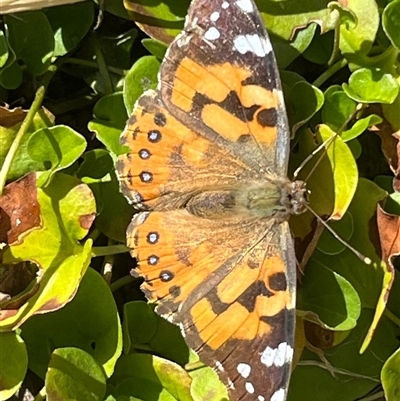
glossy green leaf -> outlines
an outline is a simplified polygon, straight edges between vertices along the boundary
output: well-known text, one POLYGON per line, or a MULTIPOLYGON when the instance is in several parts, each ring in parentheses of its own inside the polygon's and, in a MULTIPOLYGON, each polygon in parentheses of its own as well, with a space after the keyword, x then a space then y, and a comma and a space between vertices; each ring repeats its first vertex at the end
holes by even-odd
POLYGON ((157 329, 154 335, 148 344, 152 350, 154 354, 159 355, 169 360, 176 362, 182 366, 190 361, 190 351, 180 331, 179 327, 169 322, 156 314, 157 329), (170 345, 173 344, 173 347, 170 345))
POLYGON ((371 127, 379 124, 383 121, 381 117, 374 114, 372 114, 364 118, 357 120, 351 128, 346 130, 342 132, 341 137, 345 142, 349 141, 357 137, 371 127))
POLYGON ((107 182, 95 183, 90 184, 90 188, 92 189, 95 195, 99 213, 95 222, 97 228, 108 237, 116 241, 124 243, 126 242, 126 230, 134 212, 132 207, 127 201, 120 191, 119 184, 115 172, 110 172, 110 178, 111 180, 107 182))
POLYGON ((3 30, 0 30, 0 68, 4 66, 9 56, 9 52, 7 43, 4 32, 3 30))
POLYGON ((353 218, 353 233, 347 242, 363 254, 373 260, 373 264, 368 266, 360 260, 347 248, 342 252, 334 256, 330 256, 325 253, 316 252, 314 256, 322 263, 328 266, 332 265, 335 271, 349 281, 356 290, 360 297, 362 306, 375 309, 382 286, 383 273, 379 257, 369 235, 369 227, 370 221, 375 213, 377 203, 385 197, 386 193, 373 183, 367 180, 360 178, 358 185, 351 204, 348 209, 353 218), (334 259, 334 267, 332 264, 334 259))
POLYGON ((128 118, 123 101, 123 97, 121 92, 117 92, 113 94, 102 98, 96 103, 93 111, 95 116, 95 119, 89 122, 88 126, 89 130, 95 132, 98 138, 106 147, 109 151, 115 155, 118 155, 124 153, 124 147, 119 144, 119 138, 128 118))
POLYGON ((311 259, 307 265, 306 269, 306 273, 302 281, 302 287, 299 293, 299 301, 298 308, 301 310, 310 311, 316 314, 323 323, 329 328, 340 331, 349 330, 355 327, 361 311, 361 306, 359 297, 353 286, 343 277, 331 270, 328 266, 320 262, 315 259, 311 259))
POLYGON ((135 104, 141 94, 148 89, 155 89, 158 81, 157 77, 160 66, 160 60, 154 56, 145 56, 138 60, 129 71, 125 79, 124 88, 124 101, 127 112, 131 114, 135 104))
MULTIPOLYGON (((47 128, 53 124, 53 117, 48 115, 42 108, 35 116, 32 123, 27 132, 24 136, 19 146, 8 174, 8 179, 13 180, 17 179, 30 172, 37 171, 41 171, 45 170, 45 166, 43 162, 35 162, 28 154, 27 146, 30 138, 34 132, 42 128, 47 128)), ((18 119, 16 123, 9 126, 0 126, 0 165, 2 165, 11 144, 20 128, 26 113, 19 110, 21 113, 20 119, 18 119)), ((2 111, 8 116, 16 112, 16 110, 10 110, 6 112, 2 111)))
POLYGON ((154 312, 146 302, 140 301, 136 301, 132 302, 129 302, 124 305, 124 317, 123 321, 124 339, 124 353, 130 353, 131 349, 140 346, 140 345, 149 343, 155 334, 157 329, 157 320, 154 312))
POLYGON ((21 85, 23 77, 22 70, 20 66, 19 66, 17 62, 14 62, 8 66, 1 71, 0 74, 0 82, 2 86, 6 89, 15 89, 19 87, 21 85))
POLYGON ((348 0, 346 3, 346 7, 352 11, 356 17, 356 26, 345 24, 340 25, 340 35, 339 46, 343 56, 356 66, 363 66, 366 61, 366 57, 371 48, 377 33, 379 25, 379 14, 377 4, 375 0, 348 0))
POLYGON ((21 338, 14 332, 0 332, 0 400, 8 400, 18 390, 21 385, 27 370, 28 364, 28 356, 25 344, 21 338))
POLYGON ((322 400, 327 401, 352 401, 363 398, 379 385, 379 375, 384 362, 399 346, 396 337, 397 327, 388 319, 384 317, 376 330, 375 336, 369 349, 363 354, 359 354, 360 340, 364 336, 373 315, 373 310, 363 309, 356 326, 344 340, 334 347, 325 350, 324 355, 330 365, 328 365, 312 352, 306 349, 303 353, 301 360, 293 372, 289 389, 288 401, 322 400))
POLYGON ((54 52, 54 56, 62 56, 66 54, 76 47, 80 43, 82 39, 88 32, 94 20, 94 14, 93 3, 88 1, 72 4, 68 4, 55 7, 51 7, 44 11, 54 33, 55 47, 54 52))
POLYGON ((114 396, 133 396, 139 399, 144 400, 154 399, 155 400, 167 400, 192 401, 190 394, 190 390, 191 378, 183 368, 176 364, 160 357, 143 354, 131 354, 129 355, 123 355, 118 361, 115 372, 110 381, 115 387, 114 396))
POLYGON ((69 127, 67 126, 60 125, 52 127, 40 129, 32 134, 27 144, 27 150, 31 159, 39 163, 43 164, 46 170, 50 170, 48 174, 44 174, 40 179, 38 186, 42 185, 54 173, 72 165, 83 153, 87 145, 84 137, 69 127))
POLYGON ((316 22, 323 27, 330 25, 331 17, 331 10, 327 6, 328 2, 325 0, 318 0, 311 2, 290 1, 283 5, 281 3, 271 0, 261 1, 256 1, 256 2, 265 24, 274 35, 287 40, 292 39, 295 29, 303 28, 310 24, 316 22))
POLYGON ((107 182, 111 180, 109 173, 113 172, 114 167, 114 163, 112 158, 110 154, 107 150, 103 149, 95 149, 84 153, 82 157, 83 161, 80 165, 76 173, 77 177, 81 179, 83 182, 88 184, 96 182, 107 182))
POLYGON ((295 111, 295 115, 291 115, 290 125, 292 126, 292 135, 314 115, 322 106, 324 102, 324 96, 321 90, 305 81, 299 81, 291 88, 290 97, 290 101, 295 111), (307 102, 304 102, 304 97, 308 98, 307 102))
POLYGON ((316 64, 325 65, 329 61, 332 54, 334 43, 334 31, 323 34, 316 34, 313 39, 309 46, 303 53, 303 57, 312 62, 316 64))
POLYGON ((399 399, 400 395, 400 349, 397 349, 386 361, 382 369, 381 374, 382 385, 385 393, 385 399, 388 401, 396 401, 399 399))
POLYGON ((106 381, 102 369, 91 355, 79 348, 67 347, 57 349, 52 353, 48 371, 45 378, 46 392, 48 401, 67 400, 94 401, 102 401, 106 392, 106 381))
POLYGON ((17 59, 22 60, 26 65, 30 73, 34 75, 42 75, 48 68, 54 53, 55 43, 51 26, 44 13, 40 11, 32 11, 15 14, 4 15, 4 21, 9 30, 9 43, 16 55, 17 59))
POLYGON ((179 34, 183 26, 183 22, 191 0, 187 0, 176 2, 156 2, 150 3, 146 0, 124 0, 124 4, 130 16, 141 28, 145 32, 151 37, 166 43, 170 43, 175 36, 179 34))
MULTIPOLYGON (((319 143, 326 141, 326 149, 315 155, 310 161, 302 170, 299 177, 303 179, 307 177, 307 186, 310 191, 310 198, 311 206, 319 215, 330 215, 333 220, 340 219, 345 213, 352 199, 357 187, 358 173, 355 160, 350 150, 340 137, 335 136, 334 140, 329 142, 329 140, 334 134, 330 128, 325 125, 320 125, 318 133, 320 136, 319 143), (314 169, 315 163, 318 163, 318 167, 314 169), (311 170, 314 172, 308 177, 311 170)), ((316 147, 313 136, 307 130, 302 137, 300 143, 300 150, 290 160, 298 166, 303 159, 309 156, 316 147)), ((298 217, 300 219, 307 218, 307 214, 298 217)))
POLYGON ((229 399, 227 389, 221 382, 218 377, 217 373, 212 368, 208 367, 203 367, 205 368, 190 372, 193 379, 190 389, 191 396, 192 396, 194 401, 201 401, 205 400, 216 401, 228 401, 229 399))
POLYGON ((21 327, 22 331, 21 335, 27 343, 30 357, 30 367, 39 377, 44 377, 52 353, 56 348, 69 347, 76 347, 89 353, 102 367, 107 377, 112 375, 116 362, 122 351, 122 332, 116 305, 109 287, 101 276, 89 267, 82 280, 78 290, 72 301, 67 304, 64 308, 52 313, 32 317, 21 327))
POLYGON ((21 241, 7 248, 3 254, 3 263, 10 264, 22 261, 30 261, 36 263, 40 269, 33 294, 19 307, 1 316, 1 328, 6 329, 18 327, 32 315, 56 310, 68 303, 76 292, 82 277, 90 263, 92 241, 88 239, 81 245, 78 241, 86 236, 96 213, 94 197, 89 188, 73 177, 62 174, 56 173, 48 186, 44 189, 37 188, 37 198, 40 208, 41 227, 31 231, 24 236, 21 241))
POLYGON ((303 52, 307 49, 311 42, 314 36, 316 29, 316 24, 309 24, 306 28, 298 30, 290 41, 282 39, 279 37, 273 37, 272 39, 273 47, 278 64, 280 68, 285 68, 303 52))
POLYGON ((363 68, 354 72, 349 79, 349 84, 343 83, 343 89, 349 97, 358 102, 367 103, 393 103, 399 93, 399 84, 393 76, 378 69, 363 68))
POLYGON ((389 3, 385 8, 383 12, 382 19, 383 28, 386 34, 390 40, 393 46, 395 46, 400 52, 400 33, 399 35, 400 29, 400 0, 394 0, 389 3))
MULTIPOLYGON (((346 246, 333 237, 333 236, 326 228, 322 234, 318 241, 317 247, 321 252, 332 255, 338 254, 344 250, 346 246)), ((351 213, 347 212, 342 218, 341 220, 328 222, 329 226, 333 229, 336 234, 346 241, 350 239, 353 234, 354 230, 354 224, 353 219, 351 213)))
POLYGON ((355 111, 358 103, 353 100, 340 88, 340 90, 335 90, 327 91, 325 95, 325 100, 322 111, 322 121, 331 128, 335 132, 347 127, 347 123, 349 119, 355 111))
POLYGON ((142 42, 143 46, 154 56, 161 60, 164 58, 165 53, 167 49, 167 45, 164 43, 155 39, 146 39, 146 38, 142 40, 142 42))

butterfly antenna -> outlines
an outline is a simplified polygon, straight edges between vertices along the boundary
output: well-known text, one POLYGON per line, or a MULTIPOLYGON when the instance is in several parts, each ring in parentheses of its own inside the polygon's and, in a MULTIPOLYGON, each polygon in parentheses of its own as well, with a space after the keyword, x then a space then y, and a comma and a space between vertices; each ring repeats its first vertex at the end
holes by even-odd
POLYGON ((305 205, 306 207, 317 219, 335 238, 351 251, 363 262, 368 265, 372 263, 371 259, 362 254, 354 248, 339 236, 322 218, 311 208, 306 204, 305 205))
MULTIPOLYGON (((300 165, 295 171, 293 175, 293 179, 295 180, 300 172, 309 161, 319 152, 323 149, 329 147, 329 146, 336 138, 338 134, 335 134, 326 140, 321 144, 312 152, 303 161, 300 165)), ((308 179, 315 169, 319 164, 324 156, 325 156, 325 151, 321 156, 317 162, 313 167, 307 178, 305 181, 308 179)))

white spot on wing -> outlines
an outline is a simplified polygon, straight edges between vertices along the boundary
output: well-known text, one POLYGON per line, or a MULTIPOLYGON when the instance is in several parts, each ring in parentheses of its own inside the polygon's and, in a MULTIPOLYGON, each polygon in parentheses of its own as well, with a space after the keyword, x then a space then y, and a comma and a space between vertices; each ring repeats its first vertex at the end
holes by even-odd
POLYGON ((237 6, 243 10, 245 12, 249 13, 254 12, 254 7, 251 1, 252 0, 240 0, 236 1, 237 6))
POLYGON ((135 222, 139 223, 136 225, 143 224, 149 215, 151 213, 147 212, 143 212, 136 215, 135 214, 134 220, 138 220, 135 222))
POLYGON ((245 388, 248 393, 253 394, 254 394, 254 392, 255 390, 253 385, 251 384, 253 383, 247 382, 245 384, 245 388))
POLYGON ((258 401, 265 401, 265 397, 261 395, 260 395, 257 397, 258 401))
POLYGON ((231 390, 235 390, 235 386, 233 382, 228 378, 228 385, 231 390))
POLYGON ((225 1, 225 2, 222 3, 222 7, 223 9, 227 9, 229 7, 229 3, 225 1))
POLYGON ((219 38, 220 36, 220 32, 214 27, 210 27, 205 33, 204 35, 205 39, 210 40, 215 40, 219 38))
POLYGON ((261 362, 268 367, 275 365, 276 367, 280 367, 287 363, 292 361, 293 355, 293 349, 290 345, 285 342, 281 342, 277 348, 266 347, 266 348, 261 355, 261 362))
POLYGON ((248 378, 251 372, 251 366, 245 363, 239 363, 237 367, 237 370, 240 375, 244 378, 248 378))
POLYGON ((270 400, 271 401, 283 401, 285 400, 286 392, 284 388, 280 388, 282 389, 277 390, 272 396, 270 400))
POLYGON ((237 50, 239 53, 244 54, 250 52, 260 57, 262 57, 269 53, 272 50, 270 42, 264 37, 257 34, 246 34, 237 36, 234 40, 234 50, 237 50))
POLYGON ((219 371, 224 372, 225 370, 221 362, 217 361, 216 360, 215 365, 216 367, 219 371))
POLYGON ((178 46, 178 47, 182 47, 188 44, 192 36, 185 33, 176 38, 176 42, 178 46))
POLYGON ((220 15, 219 12, 216 11, 214 12, 210 15, 210 20, 214 22, 215 22, 219 19, 220 15))

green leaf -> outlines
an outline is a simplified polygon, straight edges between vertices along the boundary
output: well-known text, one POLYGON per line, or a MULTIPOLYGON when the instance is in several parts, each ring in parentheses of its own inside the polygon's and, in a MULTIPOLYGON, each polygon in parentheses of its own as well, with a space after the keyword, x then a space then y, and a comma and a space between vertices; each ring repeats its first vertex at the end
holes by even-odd
POLYGON ((14 62, 8 66, 1 71, 0 74, 0 82, 2 86, 6 89, 10 89, 10 90, 18 88, 21 85, 23 77, 21 68, 18 64, 17 62, 14 62))
POLYGON ((399 36, 400 28, 400 0, 396 0, 390 2, 385 8, 383 12, 382 19, 383 28, 386 34, 390 40, 393 46, 397 48, 400 52, 400 34, 399 36))
POLYGON ((110 154, 107 150, 103 149, 94 149, 84 153, 82 157, 83 161, 80 165, 76 173, 77 177, 81 179, 85 183, 89 184, 97 182, 109 182, 111 179, 110 174, 114 169, 114 163, 112 158, 110 154))
POLYGON ((96 227, 108 237, 116 241, 124 243, 126 242, 126 230, 133 214, 133 209, 128 203, 125 197, 121 194, 118 181, 113 170, 110 174, 111 181, 98 183, 92 183, 90 186, 94 193, 96 198, 96 204, 98 205, 99 213, 95 221, 96 227))
POLYGON ((316 30, 316 24, 309 24, 306 28, 298 30, 290 41, 282 39, 279 37, 272 37, 273 46, 278 65, 281 69, 285 68, 294 60, 304 51, 306 50, 312 41, 316 30))
POLYGON ((157 320, 154 312, 145 301, 135 301, 133 302, 129 302, 124 305, 124 317, 123 321, 124 341, 124 351, 126 354, 130 353, 132 349, 141 345, 149 343, 155 334, 157 329, 157 320))
POLYGON ((65 400, 96 401, 102 401, 106 392, 106 383, 104 375, 101 368, 90 354, 80 349, 71 347, 57 349, 53 352, 46 377, 45 382, 47 399, 50 401, 65 400))
MULTIPOLYGON (((318 241, 317 247, 320 251, 329 255, 334 255, 339 253, 346 249, 346 246, 333 237, 333 236, 326 228, 322 234, 318 241)), ((329 225, 334 231, 337 234, 346 241, 350 239, 354 232, 354 226, 353 219, 351 213, 346 212, 341 220, 336 221, 332 221, 328 223, 329 225)))
POLYGON ((136 102, 145 90, 150 89, 155 89, 158 81, 157 77, 160 66, 160 60, 154 56, 144 56, 135 63, 129 71, 125 79, 124 86, 124 94, 123 92, 125 106, 129 115, 132 111, 136 102))
POLYGON ((328 2, 325 0, 318 0, 311 2, 288 1, 283 5, 279 2, 272 0, 259 0, 257 5, 266 25, 273 35, 288 40, 292 39, 295 30, 300 29, 316 22, 325 29, 326 26, 331 24, 331 10, 327 6, 328 2))
POLYGON ((50 170, 48 174, 44 174, 37 185, 41 186, 51 176, 56 172, 70 166, 81 156, 87 146, 85 138, 74 130, 67 126, 60 125, 54 127, 38 129, 29 139, 27 146, 27 150, 30 157, 35 161, 44 165, 46 170, 50 170))
POLYGON ((204 367, 204 368, 192 371, 191 375, 193 379, 190 391, 194 401, 201 401, 205 400, 216 401, 228 401, 229 399, 227 389, 220 381, 216 372, 212 368, 208 367, 204 367))
POLYGON ((123 355, 118 361, 115 372, 110 381, 115 387, 114 396, 119 396, 126 395, 137 397, 138 399, 145 400, 155 399, 160 400, 167 400, 192 401, 190 394, 190 389, 191 379, 187 372, 177 364, 156 356, 141 354, 132 354, 130 355, 123 355))
POLYGON ((357 137, 371 127, 379 124, 383 121, 381 117, 375 114, 372 114, 364 118, 357 120, 351 128, 342 132, 341 137, 345 142, 349 141, 357 137))
POLYGON ((348 127, 345 124, 355 111, 358 103, 353 100, 340 88, 340 90, 330 90, 325 92, 325 102, 323 106, 322 113, 322 121, 331 128, 335 132, 339 131, 339 129, 348 127))
POLYGON ((50 183, 45 189, 37 188, 37 198, 40 208, 41 227, 29 232, 17 243, 6 249, 3 254, 3 263, 11 264, 23 261, 30 261, 38 265, 40 269, 35 285, 33 295, 11 314, 2 316, 1 326, 5 329, 18 327, 31 316, 37 313, 44 313, 59 309, 72 299, 90 262, 92 240, 88 240, 81 245, 78 241, 86 236, 96 213, 94 197, 89 188, 74 177, 56 173, 50 183))
POLYGON ((292 374, 288 397, 288 401, 322 400, 327 401, 353 401, 358 399, 362 400, 370 392, 379 385, 379 375, 384 362, 398 347, 398 342, 396 338, 397 328, 390 320, 384 317, 376 330, 375 336, 370 347, 364 354, 360 355, 360 339, 364 336, 373 315, 373 310, 363 309, 356 326, 344 340, 334 347, 325 350, 324 356, 330 365, 323 361, 314 353, 305 349, 302 355, 301 360, 292 374))
POLYGON ((72 301, 58 311, 43 315, 36 315, 23 324, 21 335, 27 343, 30 357, 30 367, 39 377, 44 377, 52 353, 56 348, 67 347, 77 347, 89 353, 103 368, 106 376, 111 376, 122 349, 122 332, 115 301, 109 287, 103 278, 93 269, 89 268, 82 279, 78 290, 72 301))
POLYGON ((0 29, 0 68, 4 66, 5 65, 7 61, 9 56, 9 52, 7 42, 4 33, 4 31, 0 29))
MULTIPOLYGON (((42 128, 46 128, 52 124, 53 117, 46 114, 45 110, 41 109, 35 116, 31 125, 21 141, 10 169, 7 178, 10 180, 14 180, 21 177, 30 172, 45 170, 44 163, 32 160, 27 151, 27 145, 34 132, 42 128)), ((7 153, 21 125, 26 113, 20 109, 2 111, 6 116, 10 116, 16 112, 21 112, 20 119, 10 126, 0 126, 0 165, 3 164, 7 153)))
POLYGON ((290 97, 290 101, 296 114, 289 116, 291 117, 290 121, 292 128, 292 135, 314 115, 322 106, 324 102, 324 96, 321 90, 305 81, 299 81, 291 88, 290 97), (306 103, 303 98, 308 98, 306 103))
POLYGON ((379 69, 362 68, 352 73, 349 79, 349 84, 343 83, 343 89, 349 97, 358 102, 365 103, 393 103, 399 93, 399 84, 391 74, 385 73, 379 69))
POLYGON ((55 47, 54 52, 54 56, 62 56, 66 54, 76 47, 80 43, 82 39, 88 32, 94 20, 94 11, 92 2, 85 1, 80 3, 63 5, 56 7, 51 7, 44 11, 54 33, 55 47))
POLYGON ((355 327, 361 311, 360 298, 352 285, 343 277, 333 271, 326 265, 317 260, 312 258, 307 265, 306 269, 306 273, 302 281, 302 287, 299 292, 299 300, 298 309, 315 313, 324 324, 326 328, 339 331, 349 330, 355 327))
POLYGON ((40 75, 46 72, 50 64, 54 52, 55 44, 52 29, 48 20, 43 12, 39 11, 32 11, 15 14, 4 15, 4 21, 9 30, 9 42, 16 55, 17 59, 22 60, 26 65, 30 73, 34 75, 40 75))
POLYGON ((355 14, 357 21, 356 27, 345 24, 340 25, 340 34, 339 47, 344 57, 355 66, 363 66, 367 60, 367 55, 369 52, 375 39, 379 25, 379 16, 378 7, 375 0, 348 0, 346 3, 346 7, 355 14))
POLYGON ((124 5, 130 16, 140 27, 147 35, 151 37, 166 43, 170 43, 174 37, 179 34, 183 26, 183 21, 188 9, 190 2, 190 0, 176 2, 156 2, 150 3, 146 0, 125 0, 124 5))
POLYGON ((164 43, 155 39, 144 38, 142 41, 143 46, 154 56, 161 60, 164 58, 165 53, 167 49, 167 45, 164 43))
POLYGON ((125 148, 119 144, 119 139, 122 131, 126 123, 127 115, 123 100, 122 92, 118 92, 111 95, 106 96, 100 99, 96 104, 93 111, 95 119, 89 122, 88 127, 90 131, 95 132, 98 138, 106 147, 109 151, 115 155, 121 154, 125 152, 125 148))
MULTIPOLYGON (((301 171, 299 178, 308 176, 311 170, 314 171, 307 180, 307 186, 311 193, 310 196, 311 207, 320 215, 330 215, 332 220, 338 220, 344 215, 352 199, 357 187, 358 173, 356 162, 350 150, 340 137, 336 136, 334 140, 326 143, 327 149, 319 151, 326 156, 321 159, 321 155, 317 154, 311 160, 301 171), (315 163, 318 163, 318 167, 314 170, 315 163)), ((295 165, 299 165, 302 160, 310 155, 316 146, 313 136, 308 130, 304 134, 300 142, 300 151, 294 155, 291 160, 295 165)), ((335 135, 327 125, 319 125, 318 135, 320 135, 319 143, 327 141, 335 135)), ((296 217, 300 219, 314 218, 309 213, 296 217)))
POLYGON ((386 361, 382 369, 381 374, 381 380, 385 395, 385 399, 388 401, 397 401, 400 396, 400 368, 399 370, 400 362, 400 349, 397 349, 386 361))
POLYGON ((14 332, 0 332, 0 400, 6 400, 16 393, 16 392, 20 387, 27 371, 28 363, 28 356, 24 341, 14 332))

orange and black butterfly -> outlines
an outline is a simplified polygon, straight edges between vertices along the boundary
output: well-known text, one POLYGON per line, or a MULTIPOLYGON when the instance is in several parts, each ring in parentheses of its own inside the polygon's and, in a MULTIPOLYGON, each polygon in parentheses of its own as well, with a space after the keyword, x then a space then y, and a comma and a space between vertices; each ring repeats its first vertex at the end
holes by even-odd
POLYGON ((258 11, 252 0, 193 0, 183 31, 170 46, 161 67, 158 90, 145 92, 138 101, 120 141, 131 150, 119 158, 118 169, 122 190, 134 207, 143 210, 134 216, 128 230, 128 244, 139 264, 139 273, 145 280, 142 288, 149 300, 157 303, 157 313, 180 326, 189 346, 198 352, 202 361, 215 368, 229 390, 232 400, 255 401, 285 401, 293 355, 295 312, 296 262, 292 236, 287 222, 291 214, 301 213, 305 206, 303 181, 288 181, 289 130, 278 71, 271 44, 258 11))

